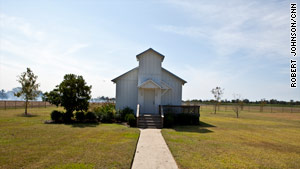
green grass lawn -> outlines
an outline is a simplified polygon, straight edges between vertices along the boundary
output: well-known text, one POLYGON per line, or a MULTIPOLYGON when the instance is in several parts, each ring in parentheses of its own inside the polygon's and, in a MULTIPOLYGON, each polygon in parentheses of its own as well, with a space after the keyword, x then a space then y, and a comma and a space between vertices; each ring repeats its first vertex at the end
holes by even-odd
POLYGON ((50 119, 50 112, 57 108, 33 108, 28 111, 33 115, 30 117, 22 117, 23 109, 0 110, 0 168, 6 169, 13 168, 130 168, 139 134, 139 130, 135 128, 129 128, 125 126, 117 124, 94 124, 86 125, 44 124, 44 121, 50 119))
POLYGON ((233 112, 217 112, 217 114, 212 114, 207 110, 201 112, 201 126, 196 126, 176 127, 172 129, 163 129, 162 133, 179 167, 188 169, 195 168, 296 168, 300 168, 300 113, 260 113, 242 112, 238 120, 233 112))

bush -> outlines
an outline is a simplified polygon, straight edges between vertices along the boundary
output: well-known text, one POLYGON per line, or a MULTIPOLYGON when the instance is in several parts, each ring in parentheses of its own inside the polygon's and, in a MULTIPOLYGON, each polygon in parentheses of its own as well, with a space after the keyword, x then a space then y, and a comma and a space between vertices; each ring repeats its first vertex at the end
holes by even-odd
POLYGON ((175 119, 175 114, 171 113, 168 113, 164 114, 164 127, 172 127, 174 125, 175 119))
POLYGON ((173 113, 166 113, 164 116, 164 127, 172 127, 174 125, 199 125, 199 119, 200 115, 199 114, 189 113, 181 113, 177 114, 173 113))
POLYGON ((181 125, 198 125, 199 123, 199 114, 189 113, 179 113, 181 114, 177 114, 176 117, 176 124, 181 125))
POLYGON ((122 120, 121 115, 122 115, 122 111, 118 110, 115 115, 115 121, 117 122, 121 122, 125 120, 122 120))
POLYGON ((127 122, 127 121, 125 117, 127 116, 125 115, 132 114, 134 117, 134 110, 128 107, 126 107, 120 112, 121 114, 120 113, 121 118, 120 116, 121 121, 126 122, 127 122))
POLYGON ((115 114, 116 112, 114 104, 110 103, 104 103, 106 104, 101 105, 103 106, 97 107, 93 109, 96 114, 97 115, 99 120, 102 122, 110 123, 114 121, 115 119, 115 114))
POLYGON ((58 110, 53 110, 51 114, 51 119, 55 122, 62 122, 63 120, 63 114, 64 116, 63 112, 57 111, 58 110))
POLYGON ((84 122, 85 118, 85 116, 84 112, 80 111, 78 112, 76 112, 75 115, 76 120, 80 122, 84 122))
POLYGON ((136 117, 132 114, 127 114, 125 117, 125 118, 127 122, 130 126, 131 127, 135 127, 136 125, 136 117))
POLYGON ((63 122, 66 123, 71 123, 72 121, 72 117, 74 117, 74 114, 71 112, 65 112, 67 113, 63 113, 63 122))
POLYGON ((85 116, 86 121, 89 122, 97 122, 97 115, 93 112, 87 112, 87 114, 85 116))

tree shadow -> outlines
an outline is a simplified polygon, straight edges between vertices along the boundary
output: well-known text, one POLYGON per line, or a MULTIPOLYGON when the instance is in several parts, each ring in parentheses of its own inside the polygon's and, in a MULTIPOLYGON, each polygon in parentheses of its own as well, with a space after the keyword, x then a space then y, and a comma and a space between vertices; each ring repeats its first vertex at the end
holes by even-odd
POLYGON ((47 120, 43 123, 46 124, 55 124, 66 125, 71 126, 75 128, 79 128, 92 127, 96 127, 101 123, 95 122, 84 123, 76 122, 70 122, 66 123, 60 122, 55 122, 51 120, 47 120))
POLYGON ((214 132, 206 128, 217 127, 215 126, 201 121, 200 120, 199 125, 193 125, 181 126, 177 126, 173 127, 174 130, 178 132, 187 132, 202 133, 210 133, 214 132))
POLYGON ((18 117, 36 117, 40 115, 33 114, 29 114, 25 115, 24 113, 22 114, 17 114, 18 117))
POLYGON ((97 127, 100 123, 67 123, 64 125, 72 125, 72 127, 77 128, 93 127, 97 127))

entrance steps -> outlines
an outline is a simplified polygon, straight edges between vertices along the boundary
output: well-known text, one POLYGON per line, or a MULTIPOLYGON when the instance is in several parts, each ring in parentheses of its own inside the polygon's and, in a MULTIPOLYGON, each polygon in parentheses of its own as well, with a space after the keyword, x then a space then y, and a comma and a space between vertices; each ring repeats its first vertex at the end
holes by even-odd
POLYGON ((162 121, 162 117, 159 115, 145 114, 143 115, 138 117, 138 122, 137 126, 140 128, 156 128, 161 129, 163 126, 162 121))

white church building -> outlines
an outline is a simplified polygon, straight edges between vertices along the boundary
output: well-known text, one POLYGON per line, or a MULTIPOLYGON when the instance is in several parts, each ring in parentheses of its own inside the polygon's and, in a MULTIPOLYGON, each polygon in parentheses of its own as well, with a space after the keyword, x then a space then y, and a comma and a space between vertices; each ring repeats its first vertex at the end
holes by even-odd
POLYGON ((138 103, 140 107, 139 110, 140 115, 147 114, 152 114, 154 115, 159 113, 159 105, 181 105, 182 99, 182 86, 187 82, 166 69, 162 67, 162 63, 165 57, 165 56, 156 51, 149 47, 149 49, 135 56, 139 63, 138 67, 134 68, 131 70, 119 76, 112 80, 112 82, 116 83, 116 109, 122 109, 128 106, 129 107, 136 111, 138 103))

